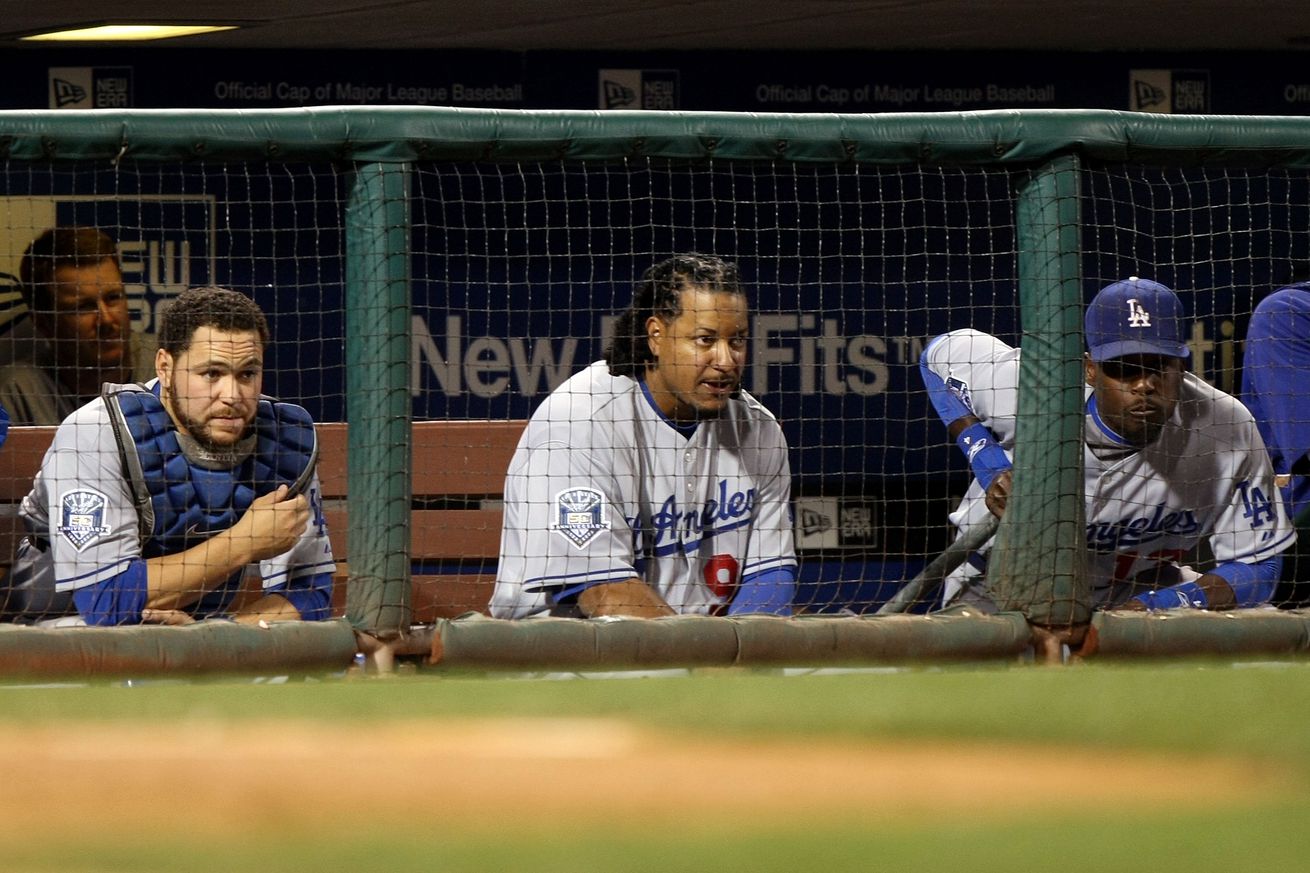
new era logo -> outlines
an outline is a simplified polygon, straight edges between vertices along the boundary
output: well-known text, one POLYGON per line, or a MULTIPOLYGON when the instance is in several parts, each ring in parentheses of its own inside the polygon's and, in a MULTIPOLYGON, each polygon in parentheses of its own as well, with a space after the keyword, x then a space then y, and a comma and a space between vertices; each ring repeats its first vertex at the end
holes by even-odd
POLYGON ((57 109, 68 105, 82 102, 86 99, 87 93, 85 89, 74 83, 58 78, 52 80, 57 109))
POLYGON ((809 508, 802 508, 799 514, 799 524, 802 534, 806 536, 812 536, 830 530, 834 527, 834 520, 827 515, 809 508))
POLYGON ((1167 94, 1165 90, 1139 78, 1133 82, 1134 88, 1135 108, 1142 109, 1166 103, 1167 94))
POLYGON ((636 93, 633 89, 613 80, 607 79, 603 81, 605 109, 613 109, 631 106, 636 102, 636 93))

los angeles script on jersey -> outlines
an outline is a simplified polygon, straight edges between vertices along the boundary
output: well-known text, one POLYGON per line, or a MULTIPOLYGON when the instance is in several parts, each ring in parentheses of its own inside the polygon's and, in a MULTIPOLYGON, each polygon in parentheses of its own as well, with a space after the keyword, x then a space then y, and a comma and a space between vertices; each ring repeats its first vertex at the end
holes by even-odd
POLYGON ((699 507, 681 508, 674 494, 664 500, 659 511, 651 517, 651 545, 657 555, 665 554, 695 546, 701 539, 736 528, 750 521, 755 501, 755 488, 742 491, 729 491, 728 480, 722 479, 717 484, 717 497, 712 497, 699 507))
POLYGON ((1166 504, 1158 504, 1150 516, 1128 517, 1115 522, 1092 522, 1087 525, 1087 545, 1097 552, 1113 552, 1125 547, 1132 547, 1168 536, 1187 536, 1197 534, 1201 526, 1192 510, 1180 510, 1168 511, 1166 504))

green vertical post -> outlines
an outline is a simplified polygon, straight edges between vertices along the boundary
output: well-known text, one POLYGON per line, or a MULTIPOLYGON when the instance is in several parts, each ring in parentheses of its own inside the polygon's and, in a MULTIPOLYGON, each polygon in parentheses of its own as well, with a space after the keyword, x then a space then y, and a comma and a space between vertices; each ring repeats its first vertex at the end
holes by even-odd
POLYGON ((1032 623, 1054 628, 1086 625, 1092 612, 1085 577, 1085 518, 1083 491, 1083 445, 1082 300, 1080 254, 1079 158, 1072 155, 1059 157, 1037 169, 1018 194, 1016 219, 1022 346, 1013 488, 988 566, 988 585, 1002 608, 1021 610, 1032 623))
POLYGON ((411 466, 411 408, 408 379, 410 335, 410 268, 409 167, 405 164, 369 163, 355 167, 345 213, 346 281, 346 416, 349 424, 347 479, 349 498, 347 619, 357 628, 390 638, 408 629, 412 619, 410 563, 411 466))

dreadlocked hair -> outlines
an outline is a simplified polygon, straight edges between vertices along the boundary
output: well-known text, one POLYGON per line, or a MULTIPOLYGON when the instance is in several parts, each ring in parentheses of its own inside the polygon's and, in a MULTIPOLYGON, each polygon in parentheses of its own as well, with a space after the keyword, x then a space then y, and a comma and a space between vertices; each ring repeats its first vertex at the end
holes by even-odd
POLYGON ((613 341, 603 354, 612 375, 638 378, 653 359, 647 338, 646 322, 654 315, 666 323, 675 319, 682 313, 681 298, 684 291, 695 288, 712 292, 745 295, 738 268, 735 264, 714 256, 695 253, 686 253, 673 256, 650 267, 643 275, 636 287, 631 306, 617 319, 613 341))

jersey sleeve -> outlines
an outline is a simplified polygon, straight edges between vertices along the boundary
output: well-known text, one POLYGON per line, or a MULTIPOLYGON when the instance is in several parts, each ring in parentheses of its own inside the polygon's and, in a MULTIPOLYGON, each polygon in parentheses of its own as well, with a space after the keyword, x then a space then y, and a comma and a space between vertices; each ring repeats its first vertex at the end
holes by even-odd
POLYGON ((1264 562, 1288 548, 1296 538, 1278 494, 1270 461, 1253 421, 1238 423, 1235 432, 1242 443, 1233 447, 1234 470, 1226 504, 1222 508, 1210 536, 1211 549, 1216 563, 1240 562, 1250 564, 1264 562))
POLYGON ((1017 411, 1019 351, 993 336, 973 329, 963 329, 941 335, 930 342, 920 358, 920 370, 933 405, 946 425, 967 414, 977 417, 1007 449, 1012 449, 1017 411))
POLYGON ((333 579, 336 568, 323 509, 322 492, 318 476, 315 472, 305 492, 310 504, 311 516, 297 544, 291 549, 277 556, 259 562, 264 594, 282 594, 297 609, 302 620, 321 620, 330 617, 333 579))
POLYGON ((548 402, 531 419, 507 471, 500 562, 490 611, 494 617, 519 618, 549 609, 561 592, 639 577, 629 513, 635 513, 636 473, 620 471, 622 448, 615 445, 623 437, 613 433, 613 425, 591 419, 573 420, 565 404, 548 402))
POLYGON ((776 422, 769 421, 765 432, 769 441, 768 449, 759 454, 756 506, 741 582, 728 611, 730 615, 753 613, 790 614, 790 605, 795 593, 797 566, 794 545, 794 532, 790 493, 791 477, 786 441, 776 422))
POLYGON ((774 422, 770 422, 771 427, 764 429, 770 441, 768 450, 760 453, 757 486, 757 504, 746 561, 743 570, 743 579, 757 573, 783 568, 795 568, 797 564, 794 548, 794 534, 790 495, 791 475, 786 442, 780 427, 774 422))
POLYGON ((138 517, 122 469, 116 442, 107 418, 85 414, 97 407, 86 407, 59 427, 40 469, 48 522, 48 541, 53 557, 56 591, 72 591, 103 582, 121 574, 141 555, 138 517))

